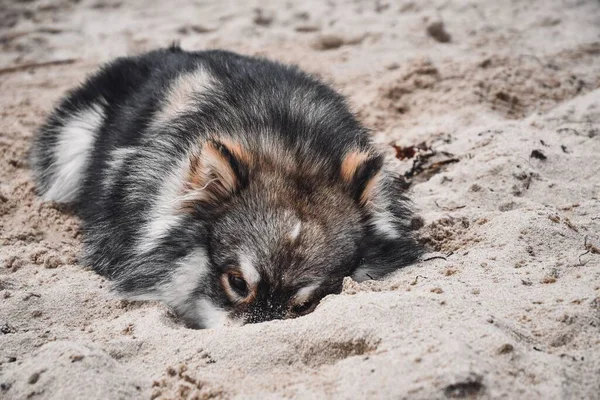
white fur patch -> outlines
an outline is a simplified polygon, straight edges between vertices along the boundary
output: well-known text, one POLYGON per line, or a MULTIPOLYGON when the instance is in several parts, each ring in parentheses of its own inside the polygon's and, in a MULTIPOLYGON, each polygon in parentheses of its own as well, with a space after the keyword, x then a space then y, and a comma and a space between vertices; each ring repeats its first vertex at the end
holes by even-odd
POLYGON ((298 291, 294 297, 294 303, 298 304, 302 304, 309 300, 313 292, 318 288, 320 284, 314 284, 302 288, 298 290, 298 291))
POLYGON ((128 298, 134 300, 157 301, 161 301, 174 308, 185 313, 186 308, 190 308, 193 304, 192 294, 206 274, 208 267, 208 258, 204 249, 196 249, 187 256, 179 261, 168 279, 149 289, 137 293, 127 294, 128 298))
POLYGON ((204 93, 216 87, 216 79, 203 67, 199 65, 196 70, 182 74, 171 84, 164 102, 161 108, 156 114, 154 123, 159 125, 166 123, 179 115, 186 112, 193 111, 193 100, 204 93))
POLYGON ((205 251, 201 249, 197 249, 179 262, 169 281, 167 283, 160 285, 161 299, 167 304, 177 309, 185 309, 192 300, 192 295, 200 282, 206 275, 208 267, 208 257, 205 251))
MULTIPOLYGON (((181 203, 186 200, 184 186, 184 178, 190 167, 189 162, 189 157, 185 156, 183 161, 163 178, 158 195, 154 200, 152 208, 149 214, 150 218, 146 224, 138 242, 138 249, 142 252, 146 252, 152 249, 168 232, 172 227, 176 226, 182 217, 176 210, 181 203)), ((199 66, 194 71, 182 74, 171 84, 166 97, 160 109, 154 117, 153 125, 156 131, 160 132, 160 127, 182 113, 192 111, 199 104, 194 104, 194 100, 208 91, 216 87, 216 79, 204 68, 199 66)), ((153 135, 147 138, 155 143, 167 140, 163 135, 153 135)), ((137 171, 138 178, 145 179, 147 171, 137 171)), ((171 143, 165 143, 165 146, 171 147, 171 143)), ((191 197, 192 193, 187 193, 191 197)))
POLYGON ((215 305, 207 298, 193 298, 194 292, 200 283, 206 276, 208 268, 208 258, 205 251, 201 249, 197 249, 180 261, 169 279, 142 293, 128 294, 128 299, 159 301, 163 302, 174 309, 186 320, 192 320, 204 328, 213 328, 242 326, 244 322, 240 319, 234 319, 230 317, 228 312, 215 305))
POLYGON ((376 230, 383 235, 391 239, 398 238, 399 234, 394 226, 393 221, 395 217, 390 211, 386 210, 374 210, 372 213, 372 222, 376 230))
POLYGON ((295 242, 298 238, 300 234, 302 226, 302 225, 301 221, 298 221, 289 234, 289 237, 292 242, 295 242))
POLYGON ((168 173, 163 180, 158 195, 154 201, 152 208, 149 214, 149 220, 143 228, 143 232, 138 242, 138 249, 142 252, 146 252, 152 250, 157 243, 165 236, 172 227, 176 226, 182 216, 175 211, 180 202, 184 184, 183 176, 189 167, 189 159, 185 157, 178 167, 168 173))
POLYGON ((253 262, 253 258, 246 253, 239 255, 239 263, 240 263, 239 267, 243 274, 244 278, 249 284, 253 286, 259 283, 261 278, 260 275, 255 267, 253 262))
POLYGON ((94 140, 103 122, 105 114, 103 107, 99 104, 95 104, 73 115, 60 130, 54 155, 55 160, 52 166, 53 174, 51 179, 52 183, 43 196, 44 201, 70 202, 74 201, 82 180, 91 148, 94 140))
POLYGON ((369 275, 370 270, 368 266, 364 265, 363 266, 359 266, 355 271, 352 277, 353 280, 360 283, 368 280, 372 280, 373 279, 369 275))
POLYGON ((373 197, 367 204, 371 207, 371 221, 376 230, 381 234, 391 239, 395 239, 399 237, 399 233, 394 225, 395 216, 389 210, 389 201, 382 192, 384 183, 383 178, 380 178, 373 197))
POLYGON ((229 313, 214 304, 207 298, 202 298, 196 301, 197 313, 202 326, 209 329, 216 329, 224 327, 243 326, 243 321, 239 320, 235 320, 229 317, 229 313))

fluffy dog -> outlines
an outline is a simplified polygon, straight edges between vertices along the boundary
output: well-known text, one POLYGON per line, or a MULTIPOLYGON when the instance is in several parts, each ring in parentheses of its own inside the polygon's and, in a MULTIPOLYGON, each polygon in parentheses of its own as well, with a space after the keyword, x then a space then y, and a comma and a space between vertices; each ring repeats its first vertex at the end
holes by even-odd
POLYGON ((368 132, 351 113, 343 98, 328 86, 291 66, 223 51, 187 52, 175 47, 112 61, 65 97, 36 135, 31 152, 31 163, 38 192, 44 200, 73 204, 83 223, 85 263, 115 282, 116 289, 131 299, 160 300, 174 309, 191 327, 208 328, 293 317, 311 312, 325 295, 341 291, 343 277, 350 276, 357 280, 376 279, 417 260, 421 253, 410 226, 412 216, 403 181, 385 165, 384 157, 373 146, 368 132))

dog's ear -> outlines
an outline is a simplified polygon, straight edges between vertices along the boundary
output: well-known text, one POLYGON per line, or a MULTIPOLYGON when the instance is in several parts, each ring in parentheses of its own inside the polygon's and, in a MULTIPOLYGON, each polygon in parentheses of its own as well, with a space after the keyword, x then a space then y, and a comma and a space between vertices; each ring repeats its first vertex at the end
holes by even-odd
POLYGON ((342 161, 340 173, 342 179, 346 184, 349 189, 352 196, 360 205, 364 205, 371 201, 376 192, 376 189, 381 177, 383 162, 383 156, 379 154, 373 154, 369 152, 359 150, 355 150, 346 154, 342 161))
POLYGON ((200 202, 211 205, 217 205, 224 202, 241 189, 247 185, 249 163, 250 159, 249 155, 240 144, 229 140, 208 140, 203 145, 199 152, 192 154, 189 159, 189 166, 185 180, 183 198, 187 206, 191 203, 200 202))

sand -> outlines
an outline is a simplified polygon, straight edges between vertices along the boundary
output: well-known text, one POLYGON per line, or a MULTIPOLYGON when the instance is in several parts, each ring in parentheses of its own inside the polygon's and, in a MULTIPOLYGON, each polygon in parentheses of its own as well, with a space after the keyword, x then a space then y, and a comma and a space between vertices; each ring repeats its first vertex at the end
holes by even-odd
POLYGON ((474 1, 227 1, 31 1, 19 3, 4 0, 0 6, 0 343, 0 399, 262 398, 513 398, 550 399, 600 399, 600 3, 590 0, 474 1), (398 171, 412 175, 412 196, 424 222, 419 237, 431 247, 424 260, 381 281, 357 283, 347 279, 342 294, 326 297, 314 313, 302 318, 217 330, 188 330, 161 304, 120 301, 111 291, 109 283, 78 262, 81 240, 77 219, 60 206, 41 203, 34 195, 26 159, 29 139, 62 93, 112 57, 137 53, 178 41, 186 49, 224 48, 294 63, 328 81, 348 97, 354 109, 390 155, 405 155, 420 144, 420 153, 396 162, 398 171))

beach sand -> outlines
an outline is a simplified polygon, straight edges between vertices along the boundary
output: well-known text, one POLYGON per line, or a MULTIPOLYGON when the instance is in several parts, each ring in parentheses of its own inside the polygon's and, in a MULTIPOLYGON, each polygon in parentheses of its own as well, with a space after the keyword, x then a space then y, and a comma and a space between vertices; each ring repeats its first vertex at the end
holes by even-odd
POLYGON ((267 398, 465 398, 600 399, 600 2, 591 0, 369 1, 97 1, 41 1, 3 2, 0 8, 0 392, 0 399, 267 398), (81 236, 77 218, 56 204, 43 204, 34 194, 25 154, 32 136, 62 94, 107 60, 168 45, 176 40, 187 50, 222 48, 297 64, 340 90, 392 159, 398 154, 397 170, 412 177, 411 195, 424 223, 418 235, 430 247, 424 260, 382 280, 357 283, 347 278, 342 294, 326 297, 312 314, 302 318, 215 330, 187 330, 162 304, 122 301, 111 292, 110 283, 79 263, 81 236))

